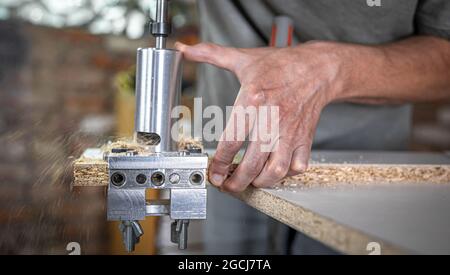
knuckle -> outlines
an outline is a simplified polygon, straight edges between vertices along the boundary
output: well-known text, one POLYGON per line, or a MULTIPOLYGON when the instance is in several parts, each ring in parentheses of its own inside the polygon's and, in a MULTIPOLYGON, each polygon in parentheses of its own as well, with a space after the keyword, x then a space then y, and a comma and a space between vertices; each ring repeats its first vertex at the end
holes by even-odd
POLYGON ((262 105, 260 104, 264 103, 264 93, 262 92, 254 92, 250 94, 250 96, 249 101, 254 105, 262 105))
POLYGON ((285 167, 281 166, 275 166, 275 168, 273 168, 272 173, 275 178, 279 179, 284 177, 286 173, 286 171, 285 167))
POLYGON ((275 163, 277 164, 273 164, 268 167, 268 174, 270 178, 275 179, 282 179, 286 174, 289 166, 284 163, 275 163))
POLYGON ((250 104, 251 105, 257 106, 262 104, 263 102, 264 104, 265 97, 263 92, 253 89, 248 95, 248 101, 250 104))
POLYGON ((306 172, 307 168, 307 164, 306 164, 299 160, 295 160, 291 163, 290 170, 292 171, 297 174, 298 174, 306 172))

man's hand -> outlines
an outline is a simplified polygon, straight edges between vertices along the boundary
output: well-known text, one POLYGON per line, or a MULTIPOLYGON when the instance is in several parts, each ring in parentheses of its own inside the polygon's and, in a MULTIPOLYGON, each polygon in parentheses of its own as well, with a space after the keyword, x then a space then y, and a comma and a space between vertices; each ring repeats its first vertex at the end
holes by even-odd
POLYGON ((262 141, 258 140, 250 142, 243 158, 239 165, 232 175, 227 178, 230 166, 234 157, 243 145, 243 140, 229 140, 231 128, 228 124, 223 134, 229 139, 220 142, 209 169, 209 178, 211 182, 227 191, 236 192, 242 191, 251 183, 257 187, 270 187, 288 175, 295 175, 306 170, 308 163, 314 133, 323 107, 328 104, 345 84, 346 74, 341 57, 337 54, 336 43, 308 43, 298 47, 278 49, 274 48, 244 49, 227 48, 212 44, 201 44, 191 47, 181 44, 176 45, 177 49, 183 52, 187 59, 199 62, 205 62, 228 70, 234 73, 241 83, 241 88, 235 103, 234 109, 238 106, 279 106, 279 137, 277 149, 272 152, 265 152, 261 149, 262 141))
MULTIPOLYGON (((241 84, 241 89, 236 100, 234 108, 238 106, 278 106, 280 119, 279 126, 279 141, 277 150, 269 153, 261 151, 261 141, 250 142, 241 163, 231 176, 227 176, 234 157, 244 143, 240 141, 221 141, 209 169, 209 178, 212 183, 227 191, 236 192, 242 191, 250 184, 259 187, 270 187, 285 177, 301 173, 307 168, 313 137, 322 109, 329 103, 335 101, 346 101, 370 104, 387 104, 418 101, 443 100, 450 97, 450 43, 444 39, 428 36, 417 36, 394 43, 376 46, 369 46, 331 42, 310 42, 296 47, 279 49, 275 48, 243 49, 229 48, 211 44, 201 44, 194 46, 188 46, 178 43, 176 46, 189 60, 208 63, 229 70, 237 76, 241 84)), ((227 133, 233 131, 228 124, 223 134, 228 137, 227 133)))

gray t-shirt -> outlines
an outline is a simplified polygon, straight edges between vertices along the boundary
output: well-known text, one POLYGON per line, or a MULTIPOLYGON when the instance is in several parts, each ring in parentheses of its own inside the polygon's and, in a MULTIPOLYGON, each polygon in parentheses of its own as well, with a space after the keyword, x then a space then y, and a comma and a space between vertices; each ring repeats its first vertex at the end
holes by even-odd
MULTIPOLYGON (((302 42, 310 40, 327 40, 366 44, 376 44, 393 42, 416 34, 433 35, 450 39, 450 0, 380 0, 381 6, 370 7, 367 0, 243 0, 239 1, 227 0, 198 0, 202 40, 227 46, 240 47, 261 47, 267 45, 271 34, 271 27, 274 16, 283 15, 289 16, 294 20, 295 30, 295 41, 302 42)), ((323 110, 314 141, 314 147, 322 149, 399 150, 408 148, 411 126, 411 105, 393 106, 374 106, 346 103, 330 104, 323 110)), ((198 96, 203 97, 203 105, 232 106, 239 89, 239 83, 233 74, 209 65, 202 65, 199 70, 199 83, 198 96)))

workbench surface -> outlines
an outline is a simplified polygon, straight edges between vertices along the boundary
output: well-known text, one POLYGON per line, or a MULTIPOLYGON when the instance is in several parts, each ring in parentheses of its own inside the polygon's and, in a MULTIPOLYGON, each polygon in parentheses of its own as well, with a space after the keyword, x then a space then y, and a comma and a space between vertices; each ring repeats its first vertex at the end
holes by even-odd
MULTIPOLYGON (((255 208, 343 253, 358 254, 369 254, 370 242, 379 243, 381 254, 403 253, 410 254, 450 254, 450 177, 448 183, 393 183, 373 182, 369 184, 355 182, 306 186, 301 184, 285 185, 272 189, 250 189, 236 196, 255 208)), ((312 160, 330 163, 363 164, 396 164, 402 165, 411 164, 442 165, 446 168, 450 163, 449 155, 438 154, 404 153, 380 152, 376 153, 358 152, 315 152, 312 160)))

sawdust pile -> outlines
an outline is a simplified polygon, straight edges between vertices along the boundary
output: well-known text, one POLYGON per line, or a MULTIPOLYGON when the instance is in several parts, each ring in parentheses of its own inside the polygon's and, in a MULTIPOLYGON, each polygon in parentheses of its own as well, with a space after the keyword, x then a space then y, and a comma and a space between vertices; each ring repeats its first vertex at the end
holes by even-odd
MULTIPOLYGON (((118 148, 135 150, 140 153, 145 152, 154 152, 154 148, 155 144, 152 142, 149 143, 148 138, 143 142, 142 138, 137 137, 120 138, 115 141, 110 142, 101 147, 103 152, 110 152, 114 148, 118 148)), ((178 143, 178 150, 185 150, 189 149, 193 147, 203 149, 203 145, 201 141, 194 139, 190 137, 182 137, 178 143)))
POLYGON ((191 148, 199 148, 203 151, 204 148, 201 140, 194 139, 190 137, 182 137, 178 143, 178 149, 181 150, 187 150, 191 148))
POLYGON ((112 149, 128 149, 137 151, 139 153, 143 152, 147 150, 152 151, 153 146, 149 146, 145 144, 141 143, 138 142, 136 138, 130 137, 126 137, 122 138, 119 138, 115 141, 111 141, 101 147, 102 152, 111 152, 112 149))
MULTIPOLYGON (((355 185, 381 183, 400 183, 441 184, 450 184, 450 165, 398 165, 368 164, 364 165, 360 164, 326 164, 312 163, 306 172, 293 177, 289 177, 278 183, 278 186, 298 187, 327 186, 333 186, 339 184, 350 184, 355 185)), ((234 164, 229 168, 229 177, 236 168, 238 164, 234 164)))
POLYGON ((335 183, 358 184, 385 183, 426 183, 439 184, 450 183, 450 166, 418 165, 382 165, 378 164, 370 165, 340 164, 312 164, 310 168, 304 173, 284 180, 283 185, 292 187, 299 186, 324 185, 322 186, 337 184, 335 183))

